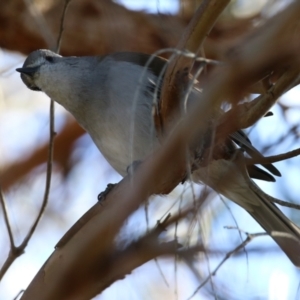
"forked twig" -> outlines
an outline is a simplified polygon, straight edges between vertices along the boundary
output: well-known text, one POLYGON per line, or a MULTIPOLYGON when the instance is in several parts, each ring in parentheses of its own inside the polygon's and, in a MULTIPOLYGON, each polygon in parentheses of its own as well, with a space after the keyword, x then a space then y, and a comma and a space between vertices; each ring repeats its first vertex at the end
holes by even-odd
MULTIPOLYGON (((14 242, 13 235, 10 225, 8 216, 3 195, 0 188, 0 199, 1 205, 3 209, 5 222, 8 231, 10 242, 10 251, 8 256, 0 270, 0 280, 4 275, 14 261, 18 257, 24 253, 24 249, 27 247, 28 243, 36 229, 48 203, 52 175, 53 157, 54 144, 54 140, 56 133, 54 127, 55 127, 54 116, 54 102, 52 99, 50 102, 50 113, 49 136, 50 134, 47 163, 46 179, 44 195, 41 207, 37 216, 35 220, 21 244, 19 246, 15 246, 14 242)), ((61 21, 60 32, 57 43, 57 49, 59 49, 60 41, 61 41, 66 10, 70 0, 66 0, 61 21)), ((38 16, 36 12, 33 14, 38 20, 36 21, 40 22, 43 20, 42 16, 38 16)), ((26 0, 27 5, 29 6, 31 10, 35 8, 26 0)), ((50 41, 48 35, 48 43, 50 41)))
POLYGON ((198 286, 194 292, 187 300, 189 300, 193 298, 197 293, 212 277, 216 275, 217 272, 224 263, 232 256, 239 251, 245 248, 245 246, 251 242, 254 238, 267 235, 266 233, 258 233, 254 234, 244 233, 248 236, 247 237, 245 240, 232 250, 228 252, 225 256, 217 266, 212 273, 211 272, 204 281, 198 286))

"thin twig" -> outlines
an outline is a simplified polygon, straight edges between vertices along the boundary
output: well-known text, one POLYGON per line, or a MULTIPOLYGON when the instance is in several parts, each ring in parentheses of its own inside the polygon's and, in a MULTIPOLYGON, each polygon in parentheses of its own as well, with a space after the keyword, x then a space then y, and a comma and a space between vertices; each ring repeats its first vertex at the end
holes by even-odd
POLYGON ((25 290, 21 289, 23 290, 20 290, 16 296, 16 297, 13 298, 13 300, 17 300, 22 293, 24 293, 25 290))
MULTIPOLYGON (((223 196, 219 195, 220 199, 222 202, 224 206, 225 206, 232 218, 234 223, 235 223, 236 227, 237 229, 238 227, 237 221, 232 212, 232 211, 229 206, 226 202, 223 196)), ((249 264, 249 260, 248 253, 246 249, 246 248, 243 249, 246 257, 247 266, 249 264)), ((239 231, 239 236, 241 241, 243 241, 243 239, 241 231, 239 231)))
POLYGON ((260 164, 267 164, 274 163, 288 159, 295 157, 299 155, 300 155, 300 148, 298 148, 296 149, 282 154, 264 157, 246 158, 245 159, 247 165, 260 164))
POLYGON ((25 248, 29 240, 33 234, 40 220, 47 205, 48 201, 51 183, 52 173, 53 160, 54 140, 56 133, 54 130, 54 102, 55 101, 51 100, 50 105, 50 127, 49 125, 50 132, 50 137, 48 154, 47 167, 46 179, 44 196, 41 208, 38 215, 36 219, 24 240, 20 246, 25 248))
POLYGON ((18 251, 18 249, 15 245, 13 236, 10 224, 6 207, 5 202, 4 196, 3 196, 1 188, 0 189, 0 200, 3 211, 5 223, 7 228, 8 233, 10 242, 10 249, 9 253, 0 270, 0 281, 1 281, 6 272, 12 264, 16 258, 17 257, 23 253, 23 251, 18 251))
POLYGON ((1 186, 0 189, 0 199, 3 212, 4 216, 5 224, 8 232, 10 243, 10 248, 15 247, 13 235, 12 230, 10 224, 8 215, 5 203, 4 195, 3 194, 1 186))
MULTIPOLYGON (((44 212, 48 202, 50 190, 52 174, 53 159, 54 143, 54 139, 56 134, 55 130, 54 111, 55 107, 54 102, 51 98, 50 105, 50 116, 49 133, 50 137, 49 140, 48 155, 47 164, 46 179, 44 196, 40 210, 34 222, 28 232, 22 243, 17 247, 14 244, 13 236, 9 221, 4 199, 0 188, 0 199, 4 214, 5 221, 9 235, 10 242, 11 246, 9 254, 2 267, 0 271, 0 280, 15 260, 19 256, 24 253, 24 249, 26 248, 28 243, 36 229, 39 222, 44 212)), ((61 20, 60 33, 57 42, 57 48, 58 50, 62 36, 64 19, 65 19, 66 10, 70 0, 66 0, 61 20)), ((37 22, 41 22, 42 17, 36 13, 33 15, 38 18, 37 22)))
MULTIPOLYGON (((46 180, 44 196, 41 208, 37 217, 27 235, 22 243, 19 247, 24 247, 23 250, 27 245, 27 244, 34 232, 44 212, 48 202, 50 190, 52 175, 53 160, 54 144, 54 139, 56 134, 55 129, 55 117, 54 119, 55 103, 51 98, 50 103, 50 110, 49 139, 48 156, 47 163, 47 167, 46 180)), ((58 51, 61 42, 66 11, 70 0, 66 0, 61 20, 60 26, 60 30, 57 42, 57 49, 58 51)))
POLYGON ((232 256, 236 253, 241 250, 255 238, 257 237, 264 236, 267 234, 265 233, 257 233, 255 234, 247 234, 247 237, 244 241, 231 251, 226 254, 225 256, 217 266, 212 273, 210 273, 208 277, 203 281, 201 285, 199 285, 192 295, 186 300, 188 300, 192 299, 197 293, 212 277, 216 275, 217 272, 224 263, 232 256))
POLYGON ((50 106, 50 115, 52 116, 50 119, 50 135, 49 148, 47 166, 47 171, 45 189, 43 201, 40 210, 36 219, 27 234, 22 243, 18 246, 12 245, 9 254, 0 271, 0 280, 15 260, 18 257, 24 253, 24 249, 26 248, 28 243, 36 229, 39 222, 46 208, 49 196, 51 182, 52 172, 53 154, 54 138, 55 134, 54 127, 54 103, 55 102, 51 101, 50 106))
MULTIPOLYGON (((44 212, 48 202, 50 190, 52 174, 53 161, 54 143, 54 139, 56 134, 55 129, 55 117, 54 119, 55 103, 51 98, 50 103, 50 112, 49 141, 48 154, 47 165, 47 169, 45 189, 44 196, 41 208, 37 217, 29 232, 20 246, 25 248, 29 240, 33 234, 44 212)), ((61 42, 64 25, 63 27, 64 22, 67 8, 71 0, 66 0, 63 11, 60 26, 60 30, 57 42, 57 50, 58 52, 61 42)))
POLYGON ((1 268, 0 273, 0 281, 1 281, 5 274, 12 264, 16 259, 18 257, 22 254, 24 253, 24 249, 20 248, 21 247, 17 247, 13 246, 15 247, 11 247, 8 255, 1 268))
POLYGON ((68 6, 71 1, 72 0, 65 0, 63 11, 61 18, 60 24, 60 29, 57 41, 56 51, 54 52, 58 53, 60 52, 60 48, 62 39, 62 34, 64 30, 64 22, 66 13, 68 6))
MULTIPOLYGON (((169 284, 166 277, 165 276, 159 263, 157 257, 155 257, 154 261, 163 280, 167 287, 169 287, 169 284)), ((165 224, 167 221, 171 216, 170 212, 165 218, 163 221, 158 221, 156 226, 154 230, 158 229, 160 234, 160 230, 165 230, 165 224)), ((147 233, 149 233, 149 229, 147 225, 147 233)), ((147 204, 150 201, 146 201, 147 204)))
POLYGON ((268 198, 268 200, 274 203, 276 203, 282 206, 291 208, 295 209, 300 210, 300 205, 293 203, 289 202, 274 198, 268 195, 271 198, 268 198))
POLYGON ((165 275, 164 274, 162 269, 158 261, 158 259, 156 256, 154 260, 156 265, 156 266, 159 272, 159 273, 161 276, 166 286, 169 288, 170 285, 169 284, 165 275))
MULTIPOLYGON (((174 286, 174 290, 175 300, 178 300, 178 256, 176 253, 174 256, 174 282, 175 280, 174 286)), ((174 222, 175 227, 174 230, 174 240, 178 240, 178 227, 179 221, 175 221, 177 222, 174 222)), ((183 195, 184 191, 180 194, 179 201, 178 214, 180 214, 182 209, 183 195)))

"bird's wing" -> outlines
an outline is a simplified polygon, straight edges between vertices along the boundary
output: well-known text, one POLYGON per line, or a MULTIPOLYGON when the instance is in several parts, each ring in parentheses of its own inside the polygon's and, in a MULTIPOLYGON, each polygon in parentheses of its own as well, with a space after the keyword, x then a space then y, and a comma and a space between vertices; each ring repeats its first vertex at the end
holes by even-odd
MULTIPOLYGON (((231 139, 250 155, 253 158, 263 158, 263 156, 251 143, 251 142, 245 133, 241 130, 235 132, 230 135, 231 139)), ((274 165, 270 164, 262 164, 263 168, 264 167, 274 175, 277 176, 281 176, 281 174, 277 168, 274 165)))

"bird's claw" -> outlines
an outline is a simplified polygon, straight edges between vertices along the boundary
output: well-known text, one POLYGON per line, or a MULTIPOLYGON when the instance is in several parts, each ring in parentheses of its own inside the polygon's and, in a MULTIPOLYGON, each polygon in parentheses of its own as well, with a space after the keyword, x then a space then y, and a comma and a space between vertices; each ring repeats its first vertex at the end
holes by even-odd
POLYGON ((98 201, 100 202, 104 201, 107 196, 112 189, 113 189, 116 184, 109 183, 104 191, 100 193, 99 194, 97 197, 98 201))

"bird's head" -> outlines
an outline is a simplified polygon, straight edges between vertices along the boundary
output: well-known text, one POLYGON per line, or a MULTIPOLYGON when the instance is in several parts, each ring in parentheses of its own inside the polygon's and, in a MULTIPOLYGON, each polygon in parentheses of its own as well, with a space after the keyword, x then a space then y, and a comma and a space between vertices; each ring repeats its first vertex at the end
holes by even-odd
POLYGON ((40 71, 41 67, 47 65, 55 63, 56 59, 61 57, 61 56, 49 50, 43 49, 39 50, 37 50, 32 52, 27 58, 24 63, 22 68, 17 68, 16 71, 21 73, 21 78, 25 85, 30 89, 36 91, 41 91, 42 89, 40 88, 38 83, 40 75, 40 71))

